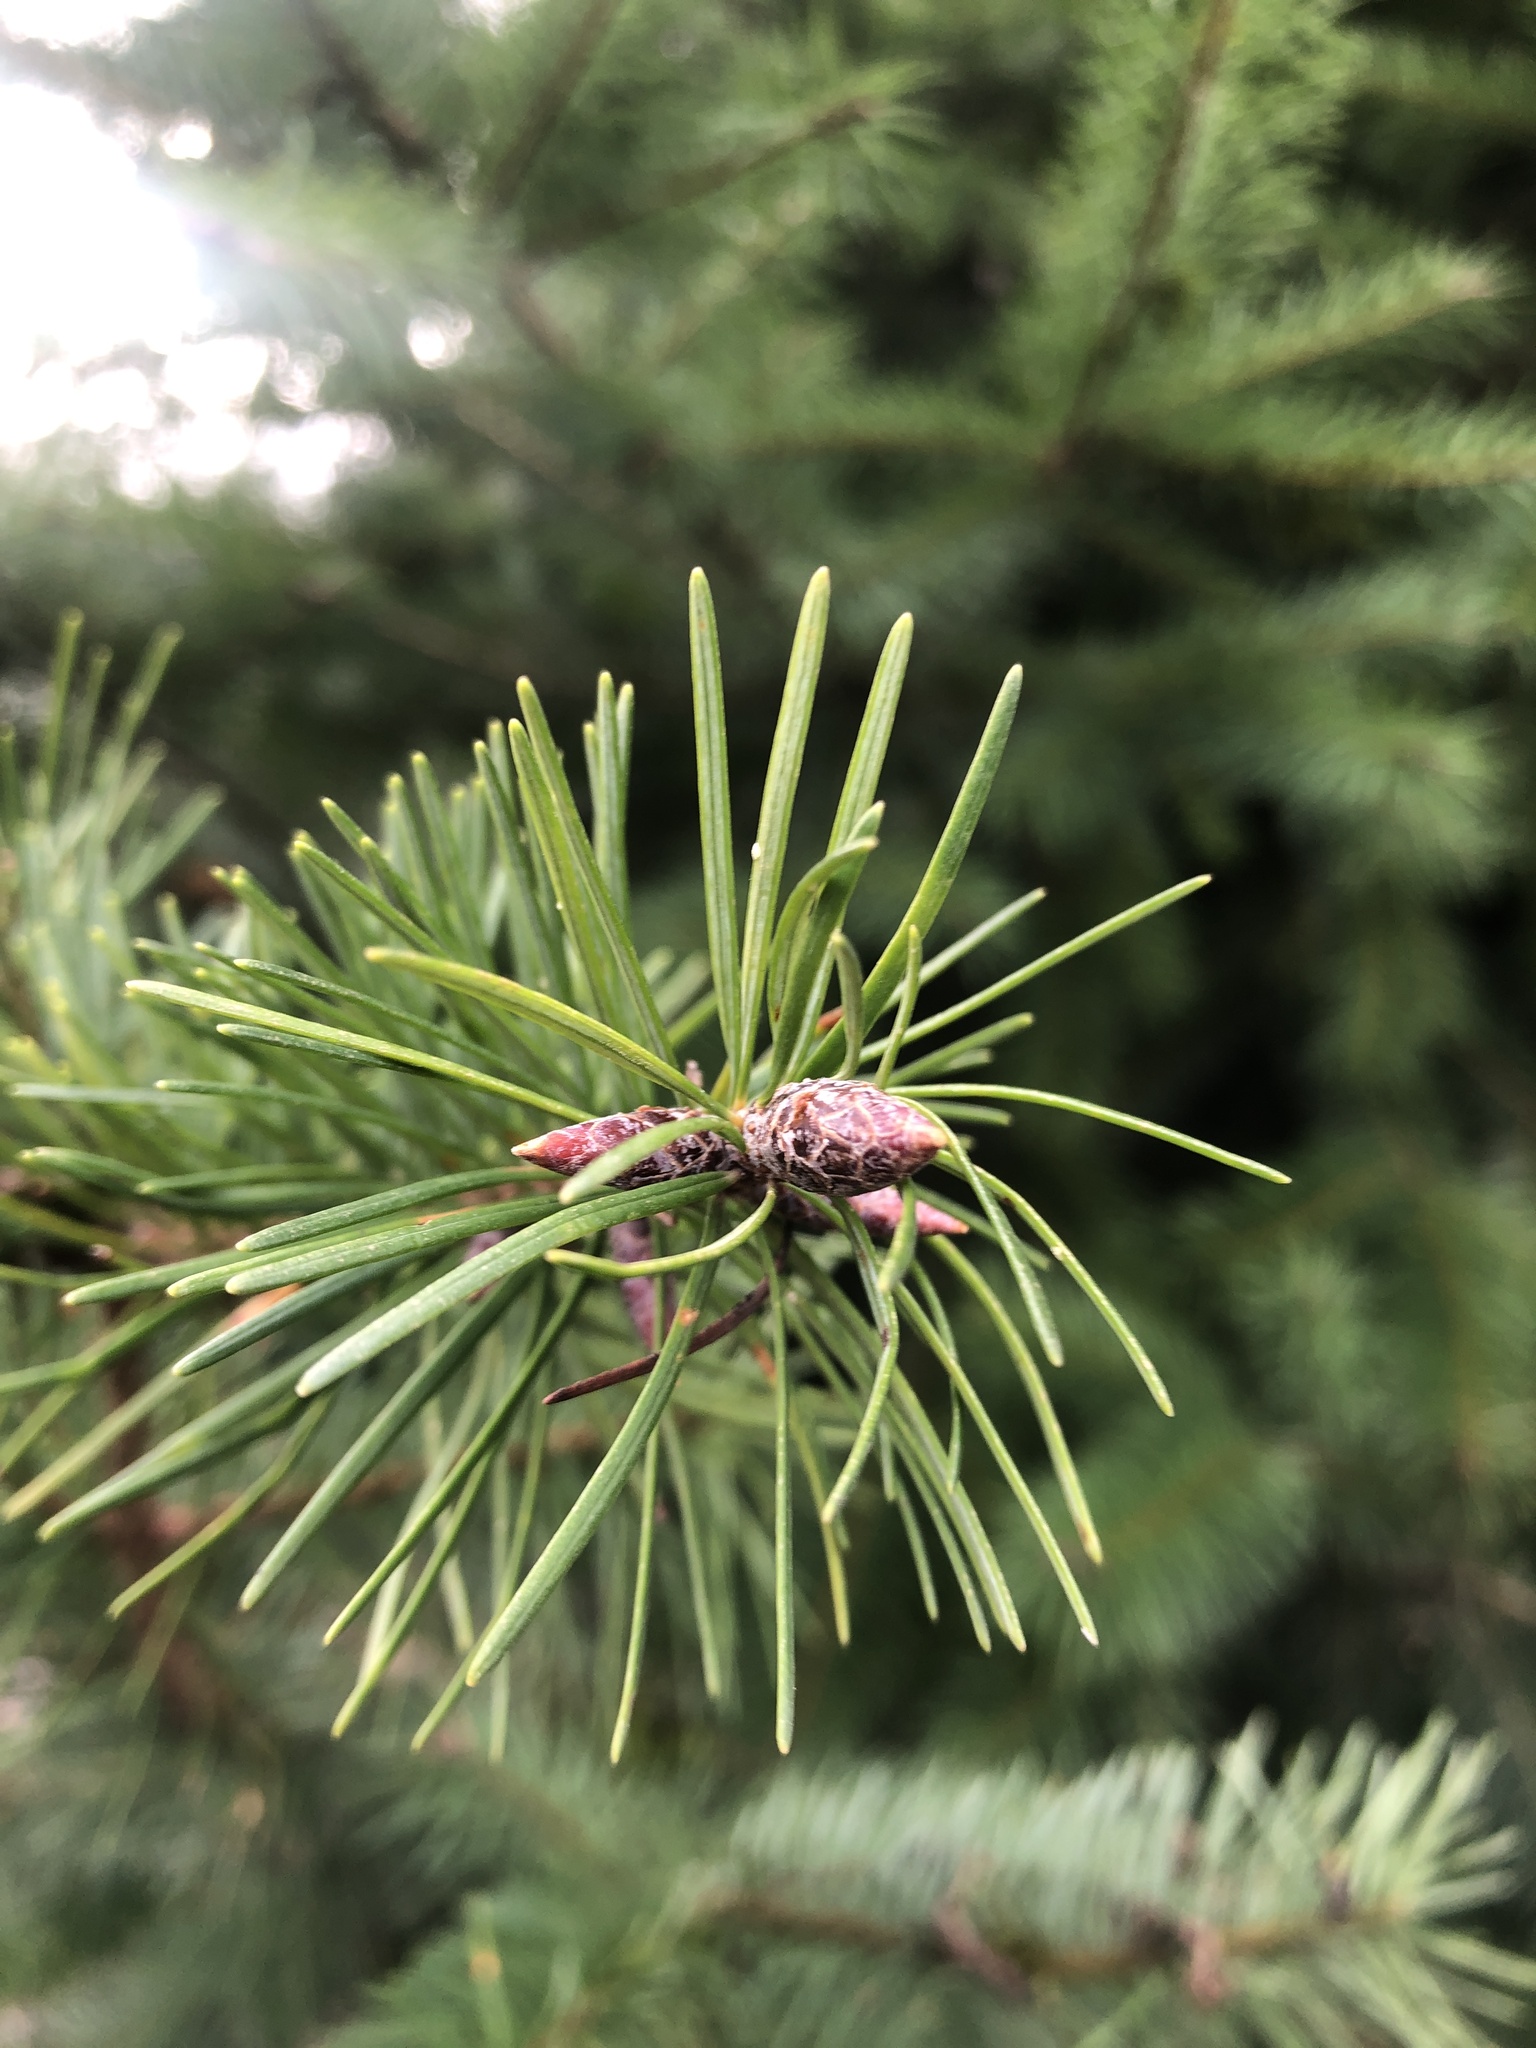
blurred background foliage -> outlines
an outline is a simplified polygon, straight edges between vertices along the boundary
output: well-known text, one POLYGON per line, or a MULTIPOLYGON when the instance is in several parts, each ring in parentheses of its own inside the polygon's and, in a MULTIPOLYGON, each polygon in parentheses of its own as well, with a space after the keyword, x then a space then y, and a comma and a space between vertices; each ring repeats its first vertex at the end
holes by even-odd
MULTIPOLYGON (((1051 978, 1024 1049, 1001 1049, 997 1077, 1095 1096, 1286 1167, 1290 1190, 1225 1186, 1197 1162, 1026 1111, 989 1140, 1133 1313, 1180 1404, 1174 1425, 1146 1413, 1091 1327, 1068 1330, 1076 1371, 1060 1390, 1109 1556, 1092 1592, 1104 1647, 1088 1650, 1019 1557, 1027 1661, 984 1660, 955 1619, 934 1634, 878 1529, 851 1557, 858 1652, 808 1674, 801 1743, 830 1752, 934 1745, 980 1760, 1029 1752, 1076 1771, 1131 1740, 1218 1739, 1267 1707, 1286 1742, 1365 1718, 1404 1741, 1440 1706, 1506 1746, 1494 1803, 1528 1825, 1536 1798, 1536 1247, 1531 635, 1536 627, 1536 20, 1517 4, 1325 6, 1318 0, 952 0, 805 5, 612 0, 475 9, 422 0, 198 0, 105 49, 4 38, 6 69, 78 95, 125 134, 205 122, 212 150, 155 172, 195 230, 223 337, 257 337, 256 427, 320 426, 345 457, 322 498, 291 502, 253 465, 194 490, 156 469, 154 437, 61 435, 0 475, 0 650, 12 716, 25 723, 63 605, 126 652, 172 617, 187 635, 151 717, 173 794, 217 779, 229 803, 169 877, 189 914, 220 901, 206 858, 237 854, 277 887, 281 838, 329 793, 366 816, 381 775, 417 745, 452 772, 530 672, 569 752, 598 667, 635 680, 634 916, 640 943, 698 944, 684 578, 703 562, 720 606, 741 796, 751 811, 798 590, 824 560, 838 592, 805 806, 815 835, 890 617, 915 611, 917 648, 887 775, 886 859, 866 890, 869 933, 899 915, 1004 668, 1024 662, 1025 699, 954 928, 1039 882, 1044 943, 1204 866, 1215 888, 1051 978)), ((305 1918, 282 1857, 356 1906, 345 1940, 307 1933, 286 2017, 242 2033, 237 1999, 130 2038, 293 2041, 502 1868, 473 1829, 448 1854, 436 1822, 378 1866, 348 1801, 393 1798, 395 1762, 325 1757, 270 1704, 325 1687, 276 1620, 231 1625, 208 1586, 206 1623, 244 1664, 295 1818, 266 1875, 274 1917, 305 1918)), ((116 1820, 84 1819, 60 1897, 94 1932, 50 1934, 61 1957, 187 1892, 107 1850, 136 1797, 167 1819, 213 1736, 155 1740, 153 1664, 135 1722, 114 1702, 77 1711, 124 1754, 116 1820)), ((21 1602, 14 1724, 74 1628, 100 1659, 94 1591, 80 1557, 50 1567, 55 1635, 39 1648, 21 1602)), ((652 1759, 730 1778, 747 1766, 729 1727, 705 1732, 685 1699, 652 1759)), ((742 2039, 820 2040, 764 1996, 742 2039)), ((275 1802, 267 1779, 234 1818, 240 1871, 275 1802)), ((14 1299, 17 1356, 47 1355, 36 1288, 14 1299)), ((480 2006, 451 2040, 523 2038, 480 2006)), ((1009 964, 1001 945, 955 971, 956 995, 1009 964)), ((1187 2013, 1125 2038, 1193 2040, 1187 2013)), ((943 2012, 914 2039, 981 2038, 943 2012)), ((66 1750, 32 1761, 42 1801, 66 1750)), ((1025 1407, 1000 1360, 988 1396, 1025 1407)))

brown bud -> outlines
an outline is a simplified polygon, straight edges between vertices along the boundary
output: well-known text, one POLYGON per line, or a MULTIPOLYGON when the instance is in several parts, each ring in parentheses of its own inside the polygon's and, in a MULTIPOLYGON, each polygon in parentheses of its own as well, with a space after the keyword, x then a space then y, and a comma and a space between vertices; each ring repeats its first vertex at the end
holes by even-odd
MULTIPOLYGON (((512 1148, 515 1155, 551 1173, 568 1177, 627 1138, 663 1123, 676 1121, 694 1113, 683 1109, 647 1106, 566 1126, 512 1148)), ((739 1170, 743 1164, 741 1154, 722 1133, 690 1132, 669 1143, 617 1176, 611 1185, 624 1191, 699 1172, 739 1170)))
POLYGON ((835 1080, 792 1083, 778 1090, 766 1104, 749 1108, 742 1116, 743 1141, 755 1176, 826 1196, 855 1196, 887 1188, 928 1164, 946 1142, 937 1127, 919 1111, 867 1083, 835 1080))

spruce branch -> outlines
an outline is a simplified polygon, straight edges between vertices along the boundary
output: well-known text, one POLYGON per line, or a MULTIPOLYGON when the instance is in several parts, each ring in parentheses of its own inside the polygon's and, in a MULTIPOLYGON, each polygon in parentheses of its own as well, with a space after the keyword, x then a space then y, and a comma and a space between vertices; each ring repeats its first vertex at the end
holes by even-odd
POLYGON ((1194 336, 1181 327, 1176 335, 1143 340, 1102 407, 1102 421, 1112 432, 1155 423, 1161 410, 1205 401, 1323 366, 1334 369, 1356 352, 1377 349, 1472 308, 1494 304, 1511 290, 1511 280, 1495 263, 1460 250, 1417 247, 1374 269, 1362 267, 1315 289, 1293 291, 1259 311, 1231 311, 1194 336))
POLYGON ((1176 217, 1187 165, 1198 139, 1201 120, 1237 23, 1241 0, 1208 0, 1166 124, 1166 139, 1152 175, 1144 207, 1129 241, 1121 280, 1097 334, 1085 352, 1063 422, 1063 437, 1068 443, 1092 420, 1130 345, 1156 265, 1176 217))
POLYGON ((1405 33, 1378 30, 1365 36, 1356 89, 1362 99, 1415 110, 1463 128, 1519 139, 1529 138, 1536 127, 1536 62, 1526 50, 1513 46, 1481 54, 1448 37, 1427 38, 1405 33))
POLYGON ((811 145, 832 140, 860 126, 876 121, 888 109, 886 98, 866 89, 836 98, 783 127, 778 135, 720 158, 679 172, 652 193, 552 229, 548 237, 532 239, 529 256, 547 262, 566 258, 607 237, 635 228, 697 203, 730 188, 811 145))
POLYGON ((1528 482, 1536 472, 1536 423, 1518 403, 1464 411, 1442 401, 1426 402, 1403 414, 1361 398, 1341 406, 1302 392, 1267 391, 1241 403, 1215 400, 1193 405, 1158 423, 1143 423, 1137 431, 1172 462, 1199 472, 1257 472, 1297 485, 1333 490, 1421 491, 1466 490, 1528 482))
MULTIPOLYGON (((1187 1748, 1129 1751, 1073 1778, 1048 1777, 1027 1760, 984 1772, 932 1760, 782 1776, 749 1795, 715 1838, 698 1826, 648 1860, 642 1877, 598 1838, 548 1827, 563 1853, 477 1904, 476 1942, 496 1941, 509 2008, 544 1995, 545 2039, 570 2038, 598 2019, 641 2043, 677 2039, 680 2025, 723 2043, 759 2041, 769 2029, 820 2042, 853 2011, 883 2039, 960 2043, 993 2034, 1040 2048, 1114 2039, 1131 2009, 1146 2038, 1205 2044, 1239 2039, 1292 2048, 1370 2037, 1397 2048, 1482 2048, 1521 2014, 1536 1985, 1531 1963, 1447 1922, 1510 1890, 1515 1842, 1482 1812, 1495 1753, 1436 1720, 1401 1754, 1356 1728, 1331 1758, 1309 1743, 1272 1778, 1264 1769, 1267 1738, 1257 1725, 1207 1760, 1187 1748), (547 1947, 563 1939, 583 1957, 566 1990, 547 2002, 547 1947), (912 2013, 923 2014, 920 2034, 901 2031, 912 2013)), ((340 2048, 395 2048, 424 2037, 440 2048, 480 2041, 481 2014, 465 1980, 462 1934, 433 1943, 340 2038, 340 2048)), ((579 1791, 552 1782, 546 1765, 541 1794, 579 1807, 579 1791)), ((633 1832, 637 1817, 621 1814, 608 1825, 633 1832)))

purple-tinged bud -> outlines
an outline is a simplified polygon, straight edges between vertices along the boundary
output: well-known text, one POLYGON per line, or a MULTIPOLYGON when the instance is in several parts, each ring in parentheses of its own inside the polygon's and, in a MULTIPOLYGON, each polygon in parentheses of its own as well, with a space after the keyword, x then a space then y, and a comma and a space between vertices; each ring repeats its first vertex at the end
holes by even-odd
MULTIPOLYGON (((889 1243, 899 1223, 902 1210, 902 1191, 897 1188, 887 1188, 852 1197, 849 1205, 862 1220, 876 1243, 889 1243)), ((774 1216, 792 1230, 806 1234, 825 1234, 835 1226, 793 1189, 781 1189, 774 1216)), ((969 1225, 924 1201, 916 1202, 916 1224, 919 1237, 968 1235, 969 1225)))
MULTIPOLYGON (((892 1187, 852 1197, 850 1205, 863 1221, 875 1242, 890 1242, 900 1222, 903 1205, 902 1190, 892 1187)), ((919 1199, 914 1206, 917 1232, 920 1237, 968 1235, 970 1226, 963 1221, 919 1199)))
MULTIPOLYGON (((567 1178, 623 1141, 666 1122, 674 1122, 695 1113, 685 1109, 645 1106, 563 1127, 512 1148, 514 1155, 556 1175, 567 1178)), ((744 1163, 740 1152, 721 1132, 690 1132, 668 1143, 616 1177, 612 1185, 617 1191, 637 1188, 688 1175, 712 1171, 739 1171, 744 1163)))
MULTIPOLYGON (((656 1248, 651 1221, 644 1219, 611 1226, 607 1234, 607 1256, 623 1263, 633 1263, 654 1256, 656 1248)), ((619 1281, 619 1289, 639 1339, 649 1349, 655 1342, 655 1281, 645 1278, 619 1281)), ((669 1315, 672 1306, 673 1288, 668 1282, 666 1299, 669 1315)))
POLYGON ((827 1196, 855 1196, 886 1189, 929 1164, 946 1142, 942 1134, 925 1114, 871 1085, 854 1081, 831 1080, 793 1083, 778 1090, 766 1104, 750 1108, 741 1116, 743 1139, 753 1173, 759 1178, 827 1196))

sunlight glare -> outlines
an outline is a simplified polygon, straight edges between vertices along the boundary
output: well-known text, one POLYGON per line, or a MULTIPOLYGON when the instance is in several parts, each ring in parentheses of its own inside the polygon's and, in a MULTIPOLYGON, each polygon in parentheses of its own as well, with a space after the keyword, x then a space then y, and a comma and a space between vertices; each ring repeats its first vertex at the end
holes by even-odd
MULTIPOLYGON (((313 355, 252 334, 210 334, 220 314, 200 284, 196 250, 172 203, 146 188, 134 158, 152 144, 148 129, 103 133, 83 104, 29 83, 0 84, 0 346, 0 460, 26 469, 51 437, 71 431, 96 438, 106 473, 121 493, 145 505, 164 501, 173 483, 201 495, 245 469, 261 481, 285 514, 310 518, 343 474, 386 461, 394 445, 382 420, 321 410, 321 384, 341 345, 328 336, 313 355), (254 421, 249 407, 264 379, 273 394, 302 418, 254 421)), ((108 4, 110 0, 0 0, 0 27, 62 41, 103 40, 152 9, 108 4)), ((206 123, 188 114, 159 134, 158 151, 172 160, 195 161, 209 154, 215 140, 206 123)), ((455 359, 469 325, 447 316, 426 347, 440 364, 455 359)))
POLYGON ((0 361, 9 372, 37 341, 51 343, 69 363, 86 362, 129 340, 140 339, 163 352, 204 323, 210 310, 199 286, 195 251, 169 205, 144 190, 129 152, 98 129, 83 105, 31 84, 0 85, 0 193, 0 272, 8 283, 0 305, 0 361))

